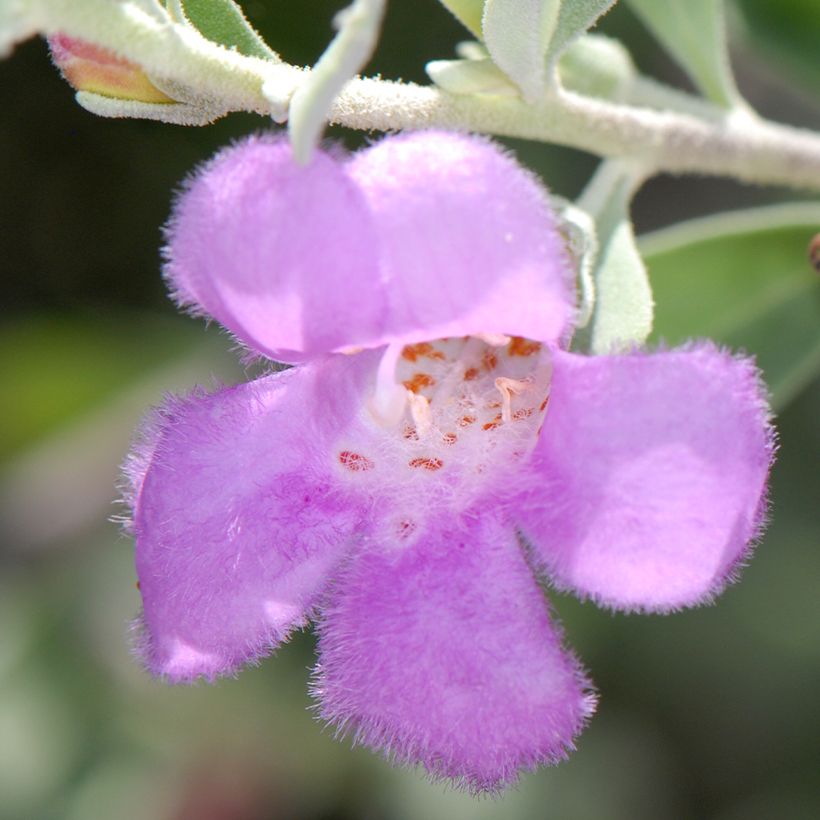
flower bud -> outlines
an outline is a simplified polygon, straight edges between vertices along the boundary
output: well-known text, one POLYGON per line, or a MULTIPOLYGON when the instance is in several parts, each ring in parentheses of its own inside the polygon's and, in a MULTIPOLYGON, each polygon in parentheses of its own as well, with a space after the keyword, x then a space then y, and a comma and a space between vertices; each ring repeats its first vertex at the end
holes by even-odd
POLYGON ((83 40, 63 35, 56 35, 48 39, 53 61, 69 84, 78 91, 92 92, 103 96, 149 103, 173 103, 172 99, 154 85, 142 69, 136 64, 122 58, 108 50, 83 40))
POLYGON ((602 35, 587 34, 574 42, 563 54, 559 60, 558 69, 562 84, 568 89, 585 95, 618 101, 626 100, 630 85, 637 73, 629 53, 620 42, 602 35))

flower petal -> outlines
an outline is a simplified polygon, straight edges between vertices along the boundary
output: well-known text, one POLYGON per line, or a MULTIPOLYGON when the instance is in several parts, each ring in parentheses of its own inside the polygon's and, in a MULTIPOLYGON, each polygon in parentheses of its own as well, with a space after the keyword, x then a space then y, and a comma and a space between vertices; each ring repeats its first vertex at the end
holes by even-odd
POLYGON ((562 241, 540 183, 495 144, 481 138, 438 131, 388 137, 344 162, 327 153, 317 151, 309 167, 295 165, 287 142, 277 137, 253 137, 223 151, 195 175, 179 197, 168 230, 166 277, 181 304, 214 317, 251 347, 278 360, 294 362, 333 351, 483 333, 501 333, 553 342, 568 333, 574 311, 572 276, 562 241))
POLYGON ((431 529, 412 544, 389 544, 356 557, 336 584, 336 600, 324 611, 320 629, 320 660, 315 690, 322 703, 322 716, 400 763, 422 763, 434 777, 449 777, 473 791, 495 790, 516 779, 519 770, 563 759, 594 707, 594 698, 584 691, 588 684, 574 658, 562 648, 560 636, 551 623, 546 602, 522 556, 512 528, 484 510, 480 516, 431 529))
POLYGON ((389 289, 389 312, 385 335, 379 340, 409 342, 482 333, 499 333, 552 342, 568 334, 574 313, 573 275, 544 190, 539 181, 496 144, 484 138, 455 133, 431 131, 390 136, 350 158, 350 175, 366 196, 381 244, 381 267, 389 289))
POLYGON ((250 347, 280 361, 297 361, 354 344, 363 326, 369 333, 380 332, 385 308, 384 294, 378 285, 377 242, 362 195, 348 179, 339 160, 318 150, 307 168, 293 162, 291 148, 284 137, 252 137, 220 152, 191 178, 178 199, 168 227, 165 274, 180 304, 216 318, 250 347))
POLYGON ((269 651, 295 628, 304 626, 327 577, 347 548, 362 512, 333 476, 328 444, 358 411, 360 376, 373 368, 366 356, 337 357, 207 395, 201 393, 171 402, 159 412, 154 429, 132 459, 128 471, 132 477, 137 569, 144 605, 140 651, 152 672, 178 682, 225 674, 269 651))
POLYGON ((694 347, 661 353, 588 358, 558 351, 555 355, 550 406, 533 463, 540 476, 539 489, 521 500, 519 523, 537 558, 557 584, 614 609, 664 611, 708 601, 732 578, 759 530, 765 507, 765 486, 773 451, 773 439, 757 372, 751 360, 736 358, 705 343, 694 347))

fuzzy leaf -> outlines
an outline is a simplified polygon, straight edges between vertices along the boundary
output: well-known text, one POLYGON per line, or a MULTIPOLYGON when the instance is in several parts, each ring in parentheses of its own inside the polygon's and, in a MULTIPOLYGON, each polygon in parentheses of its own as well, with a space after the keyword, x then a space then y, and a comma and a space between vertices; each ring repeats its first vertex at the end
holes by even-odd
POLYGON ((548 65, 554 65, 563 52, 577 39, 583 35, 605 13, 615 4, 616 0, 565 0, 561 5, 556 26, 546 56, 548 65))
MULTIPOLYGON (((570 45, 590 28, 601 15, 614 5, 614 0, 526 0, 486 0, 482 25, 484 40, 494 61, 521 89, 525 98, 532 102, 543 96, 554 65, 570 45)), ((602 69, 595 68, 600 75, 602 69)))
POLYGON ((256 57, 281 63, 280 56, 270 48, 248 22, 240 6, 232 0, 170 0, 167 4, 170 11, 181 11, 187 21, 207 39, 233 49, 244 55, 256 57))
POLYGON ((154 120, 177 125, 200 126, 210 124, 224 114, 224 112, 190 105, 186 103, 153 103, 115 98, 85 91, 79 91, 75 96, 78 104, 90 112, 108 118, 132 118, 154 120))
POLYGON ((484 44, 477 41, 463 41, 456 44, 455 51, 459 58, 467 60, 478 60, 489 59, 489 53, 484 44))
POLYGON ((820 374, 820 280, 807 259, 807 245, 820 226, 820 206, 816 203, 796 203, 722 214, 684 223, 643 236, 638 243, 645 254, 657 302, 654 338, 674 345, 691 338, 708 337, 755 355, 771 390, 775 409, 781 410, 820 374))
POLYGON ((444 90, 456 94, 466 94, 483 93, 507 95, 514 95, 518 92, 515 87, 490 58, 483 59, 437 60, 427 63, 425 70, 431 80, 444 90))
POLYGON ((546 66, 545 57, 557 23, 562 0, 486 0, 482 22, 482 29, 485 42, 493 60, 515 83, 528 101, 535 102, 543 96, 546 89, 546 66))
POLYGON ((728 109, 737 106, 741 99, 733 78, 730 66, 726 38, 724 8, 722 0, 628 0, 631 7, 645 24, 687 72, 700 90, 709 100, 728 109))
POLYGON ((477 37, 481 39, 481 22, 484 4, 484 0, 439 0, 457 19, 477 37))
POLYGON ((600 251, 595 279, 596 297, 596 308, 592 325, 591 350, 594 354, 610 353, 626 349, 645 340, 651 331, 653 318, 653 298, 647 275, 647 271, 637 247, 631 223, 625 212, 613 227, 600 251))
POLYGON ((352 4, 337 15, 335 22, 339 32, 317 62, 308 79, 298 88, 290 103, 288 126, 296 160, 306 163, 319 139, 334 98, 349 80, 362 69, 372 54, 377 42, 386 0, 355 0, 352 4))
POLYGON ((564 87, 581 94, 613 100, 622 101, 627 98, 632 81, 636 75, 636 70, 628 51, 619 41, 600 35, 589 34, 582 37, 569 46, 559 60, 558 67, 561 82, 564 87))
POLYGON ((653 297, 645 266, 637 247, 629 214, 629 204, 642 171, 630 163, 617 160, 603 162, 576 205, 594 219, 597 232, 598 253, 594 268, 595 307, 589 329, 578 334, 575 344, 588 348, 594 355, 618 352, 643 344, 651 331, 653 320, 653 297))

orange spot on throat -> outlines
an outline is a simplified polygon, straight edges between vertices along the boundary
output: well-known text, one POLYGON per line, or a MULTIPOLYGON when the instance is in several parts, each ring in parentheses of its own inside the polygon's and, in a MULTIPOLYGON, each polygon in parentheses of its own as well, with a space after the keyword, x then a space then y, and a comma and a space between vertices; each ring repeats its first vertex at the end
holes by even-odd
POLYGON ((418 469, 424 469, 431 472, 439 470, 443 465, 443 461, 438 458, 415 458, 409 461, 409 466, 418 469))
POLYGON ((427 358, 435 360, 443 360, 446 358, 444 352, 437 350, 431 343, 425 342, 405 346, 402 351, 402 357, 411 362, 415 362, 420 358, 427 358))
POLYGON ((529 340, 522 337, 512 337, 507 349, 508 355, 513 356, 522 356, 524 357, 532 355, 540 351, 542 346, 540 343, 529 340))
POLYGON ((345 450, 340 453, 338 458, 341 464, 352 472, 361 472, 373 469, 375 466, 374 462, 365 456, 354 452, 345 450))
POLYGON ((496 355, 490 351, 486 351, 482 358, 482 363, 483 367, 487 370, 493 370, 497 365, 498 361, 496 355))
POLYGON ((413 375, 412 378, 403 382, 404 387, 414 393, 418 393, 422 388, 433 386, 435 383, 435 379, 428 374, 419 372, 413 375))

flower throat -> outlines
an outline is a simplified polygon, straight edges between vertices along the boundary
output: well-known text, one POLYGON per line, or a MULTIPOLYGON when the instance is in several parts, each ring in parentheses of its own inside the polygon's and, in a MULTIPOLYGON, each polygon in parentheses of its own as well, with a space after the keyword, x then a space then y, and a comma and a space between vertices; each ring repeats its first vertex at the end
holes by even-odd
POLYGON ((526 456, 534 446, 547 410, 552 370, 549 351, 542 344, 519 337, 488 335, 442 339, 387 349, 377 374, 375 393, 369 408, 370 422, 382 427, 386 447, 381 455, 355 448, 355 442, 345 442, 338 452, 339 465, 354 473, 376 471, 381 460, 388 469, 403 469, 410 473, 429 474, 450 468, 475 475, 483 473, 489 466, 511 462, 526 456))

